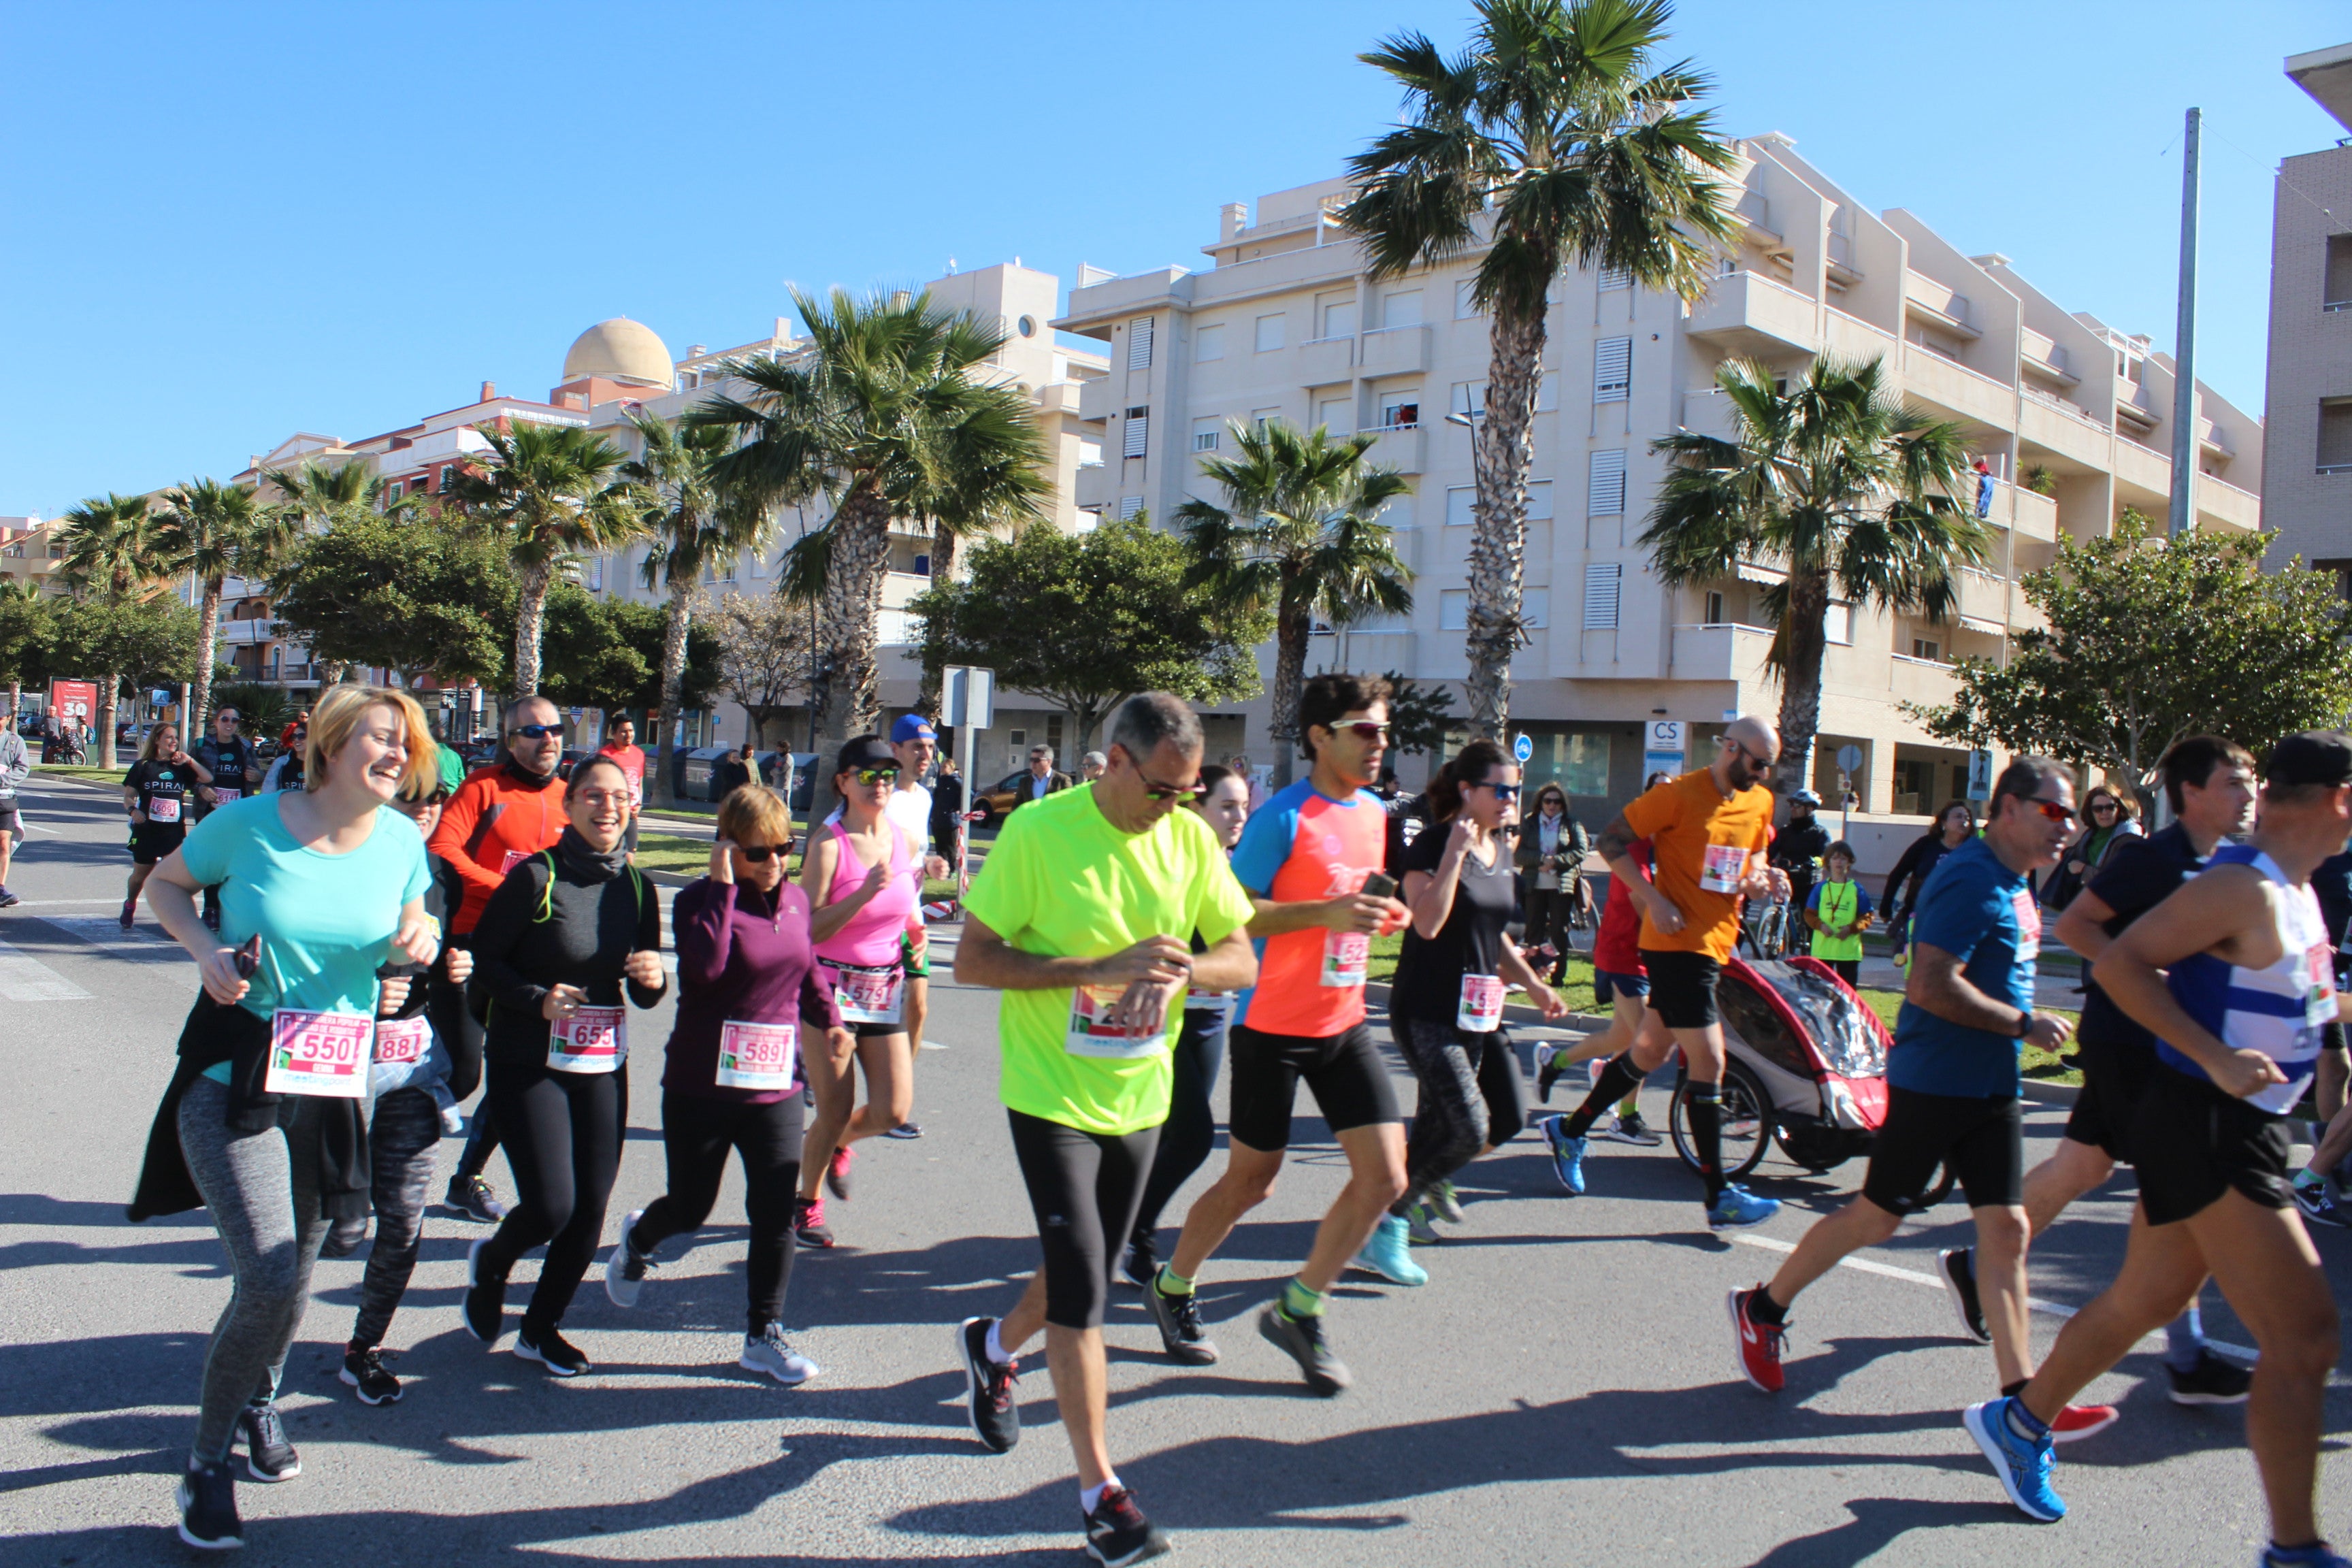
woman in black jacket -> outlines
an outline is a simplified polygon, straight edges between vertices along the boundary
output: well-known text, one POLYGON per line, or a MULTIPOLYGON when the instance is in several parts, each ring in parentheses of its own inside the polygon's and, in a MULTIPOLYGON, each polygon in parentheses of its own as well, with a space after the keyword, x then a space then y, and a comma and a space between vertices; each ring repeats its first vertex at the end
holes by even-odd
POLYGON ((1894 911, 1888 924, 1894 956, 1899 963, 1907 944, 1908 921, 1929 876, 1944 856, 1966 842, 1977 830, 1972 806, 1965 801, 1953 800, 1939 812, 1935 826, 1905 850, 1885 883, 1885 907, 1894 911))
POLYGON ((666 991, 658 900, 627 859, 623 841, 630 812, 630 782, 616 762, 601 755, 581 762, 565 785, 567 826, 555 847, 518 864, 488 901, 473 935, 474 986, 488 1000, 487 1100, 500 1130, 517 1183, 518 1201, 494 1233, 474 1243, 463 1313, 469 1332, 493 1345, 502 1332, 507 1275, 523 1252, 547 1243, 547 1257, 519 1333, 514 1352, 567 1378, 590 1369, 589 1361, 558 1333, 560 1321, 594 1256, 626 1128, 626 1011, 622 992, 640 1009, 656 1006, 666 991))

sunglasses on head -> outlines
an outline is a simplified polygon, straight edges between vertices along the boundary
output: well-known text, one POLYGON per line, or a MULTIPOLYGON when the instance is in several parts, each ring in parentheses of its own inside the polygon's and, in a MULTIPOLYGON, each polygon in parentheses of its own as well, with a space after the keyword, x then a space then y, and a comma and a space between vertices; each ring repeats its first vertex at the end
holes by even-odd
POLYGON ((746 860, 753 864, 765 864, 772 858, 780 859, 788 857, 793 845, 791 839, 781 845, 764 846, 735 846, 736 850, 743 856, 746 860))
POLYGON ((530 724, 518 726, 509 731, 510 736, 538 740, 552 737, 561 737, 563 728, 560 725, 530 724))
POLYGON ((870 786, 877 783, 895 783, 898 771, 895 764, 887 767, 865 767, 855 770, 854 776, 858 784, 870 786))

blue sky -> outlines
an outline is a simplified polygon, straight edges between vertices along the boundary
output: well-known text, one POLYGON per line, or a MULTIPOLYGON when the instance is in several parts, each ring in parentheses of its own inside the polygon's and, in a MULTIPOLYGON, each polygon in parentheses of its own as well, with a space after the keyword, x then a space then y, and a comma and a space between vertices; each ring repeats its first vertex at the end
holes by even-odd
MULTIPOLYGON (((1419 27, 1450 47, 1467 32, 1460 0, 1188 0, 1180 5, 985 4, 739 5, 63 5, 0 0, 6 110, 0 127, 0 514, 53 514, 85 495, 233 472, 296 428, 357 437, 470 400, 478 381, 543 396, 573 335, 599 318, 631 314, 678 348, 747 341, 789 307, 785 285, 892 285, 1018 256, 1069 279, 1081 259, 1118 271, 1203 261, 1219 205, 1326 176, 1395 113, 1395 94, 1353 55, 1387 31, 1419 27)), ((2204 376, 2242 405, 2260 407, 2273 170, 2343 132, 2279 73, 2283 56, 2352 40, 2352 12, 2317 0, 1937 5, 1683 0, 1678 48, 1716 75, 1725 132, 1780 131, 1871 207, 1907 206, 1968 253, 2000 249, 2056 300, 2170 344, 2182 109, 2207 110, 2204 376)))

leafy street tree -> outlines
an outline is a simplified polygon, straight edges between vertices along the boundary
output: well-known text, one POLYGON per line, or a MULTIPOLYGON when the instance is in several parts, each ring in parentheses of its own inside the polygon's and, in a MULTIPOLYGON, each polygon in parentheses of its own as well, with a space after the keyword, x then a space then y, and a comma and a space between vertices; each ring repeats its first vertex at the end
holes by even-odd
POLYGON ((1398 34, 1361 58, 1404 88, 1405 119, 1349 162, 1356 193, 1338 216, 1363 241, 1372 279, 1394 278, 1485 248, 1472 298, 1491 317, 1489 380, 1472 437, 1475 485, 1467 612, 1469 725, 1498 742, 1507 729, 1512 655, 1522 643, 1526 485, 1546 332, 1547 292, 1564 267, 1622 269, 1639 286, 1695 300, 1705 292, 1715 255, 1735 236, 1730 188, 1710 175, 1730 166, 1736 154, 1715 132, 1711 113, 1688 107, 1710 84, 1685 62, 1652 69, 1673 12, 1668 0, 1476 0, 1477 21, 1467 50, 1449 59, 1423 34, 1398 34))
POLYGON ((764 510, 829 496, 835 504, 821 543, 795 546, 803 566, 819 552, 825 570, 814 695, 822 751, 878 724, 878 613, 892 517, 951 521, 958 529, 1017 524, 1041 515, 1045 450, 1022 392, 978 378, 1004 339, 992 326, 935 306, 927 294, 864 300, 836 289, 827 301, 793 294, 812 342, 805 353, 759 358, 728 367, 745 386, 740 397, 720 395, 689 416, 688 423, 717 425, 738 434, 743 445, 721 462, 719 479, 764 510))
POLYGON ((614 477, 624 458, 618 449, 582 427, 522 423, 509 430, 478 429, 491 450, 483 468, 459 469, 444 502, 492 530, 506 552, 518 585, 512 690, 517 697, 537 694, 541 679, 542 624, 550 588, 580 554, 609 553, 643 531, 625 485, 614 477))
POLYGON ((1088 749, 1099 719, 1127 697, 1146 689, 1166 689, 1200 703, 1244 699, 1259 689, 1255 649, 1272 631, 1272 615, 1263 610, 1227 610, 1187 579, 1193 554, 1181 540, 1153 531, 1140 515, 1125 522, 1106 521, 1091 532, 1066 536, 1048 525, 1031 525, 1008 541, 983 542, 971 551, 968 579, 938 584, 909 607, 923 621, 923 660, 931 665, 972 664, 994 668, 999 686, 1041 697, 1069 711, 1075 721, 1075 752, 1088 749))
POLYGON ((248 552, 260 552, 264 531, 273 525, 267 508, 256 504, 256 487, 198 478, 165 492, 154 522, 157 560, 175 575, 193 576, 199 590, 196 673, 184 730, 188 736, 203 736, 210 705, 219 612, 226 579, 238 573, 248 552))
POLYGON ((517 589, 503 544, 482 531, 451 519, 385 517, 362 506, 325 531, 305 534, 276 574, 275 618, 321 662, 383 668, 406 679, 430 671, 446 685, 471 679, 497 689, 505 683, 517 589))
POLYGON ((2189 734, 2212 731, 2238 741, 2260 756, 2281 737, 2306 729, 2337 727, 2352 706, 2352 661, 2344 644, 2352 620, 2331 575, 2299 568, 2266 574, 2259 569, 2270 535, 2200 531, 2171 539, 2152 536, 2148 519, 2126 510, 2110 535, 2082 545, 2062 536, 2057 561, 2022 581, 2025 597, 2049 622, 2017 636, 2007 665, 1964 658, 1951 705, 1911 708, 1937 737, 1955 743, 2053 754, 2146 788, 2148 775, 2169 744, 2189 734))
MULTIPOLYGON (((706 608, 705 620, 716 635, 716 662, 721 687, 749 712, 758 736, 764 738, 772 725, 782 726, 802 706, 795 694, 806 692, 814 654, 809 616, 804 607, 775 593, 747 595, 730 593, 713 609, 706 608)), ((790 749, 787 736, 777 742, 790 749)))
MULTIPOLYGON (((129 605, 157 593, 160 575, 153 512, 147 499, 113 493, 86 500, 66 512, 59 539, 66 550, 59 567, 79 601, 129 605)), ((97 650, 119 646, 105 637, 58 640, 59 656, 69 658, 75 674, 97 673, 100 691, 94 759, 102 766, 112 766, 120 689, 125 670, 123 665, 82 662, 100 656, 97 650)))
POLYGON ((250 737, 278 736, 297 712, 285 687, 257 681, 222 681, 214 688, 214 697, 217 707, 233 707, 240 716, 240 731, 250 737))
POLYGON ((1392 669, 1384 676, 1392 689, 1391 706, 1391 744, 1393 753, 1403 755, 1427 754, 1442 746, 1459 721, 1453 711, 1454 693, 1443 685, 1424 686, 1392 669))
MULTIPOLYGON (((51 647, 57 666, 76 671, 111 670, 113 680, 131 679, 142 686, 174 686, 195 678, 199 631, 197 611, 172 595, 160 594, 147 598, 95 595, 55 605, 51 647)), ((112 766, 111 748, 103 742, 112 732, 113 715, 101 692, 101 741, 90 759, 100 766, 112 766)))
POLYGON ((43 670, 52 632, 49 600, 45 599, 37 578, 0 580, 0 675, 6 679, 8 698, 6 722, 14 723, 22 708, 22 687, 43 670))
POLYGON ((641 439, 641 455, 623 465, 622 476, 636 488, 644 525, 656 542, 642 566, 645 586, 667 589, 667 600, 661 642, 659 715, 654 728, 656 754, 646 780, 647 798, 657 804, 669 803, 670 744, 681 712, 688 632, 705 569, 745 551, 764 552, 769 528, 767 510, 746 503, 720 482, 715 467, 735 444, 733 431, 714 424, 678 428, 641 414, 631 417, 641 439))
POLYGON ((1195 499, 1176 514, 1196 556, 1188 579, 1224 609, 1273 616, 1276 655, 1270 732, 1277 745, 1276 784, 1288 784, 1297 752, 1297 711, 1310 638, 1318 621, 1342 626, 1370 613, 1410 611, 1412 574, 1396 553, 1392 531, 1375 518, 1388 501, 1411 490, 1410 483, 1394 470, 1365 468, 1363 458, 1377 438, 1367 434, 1332 437, 1321 427, 1307 435, 1276 419, 1256 427, 1228 426, 1237 456, 1203 460, 1201 471, 1227 492, 1228 508, 1195 499))
POLYGON ((1776 391, 1774 371, 1741 361, 1722 365, 1716 376, 1734 415, 1734 440, 1684 431, 1652 444, 1671 464, 1643 535, 1662 581, 1675 586, 1731 577, 1744 562, 1785 568, 1787 580, 1765 591, 1765 613, 1776 628, 1768 660, 1782 683, 1776 793, 1785 795, 1805 787, 1819 721, 1828 607, 1832 600, 1900 611, 1921 609, 1938 621, 1957 607, 1956 571, 1982 562, 1985 536, 1961 499, 1969 494, 1966 437, 1958 426, 1928 418, 1906 407, 1884 377, 1880 360, 1853 363, 1824 356, 1784 394, 1776 391))

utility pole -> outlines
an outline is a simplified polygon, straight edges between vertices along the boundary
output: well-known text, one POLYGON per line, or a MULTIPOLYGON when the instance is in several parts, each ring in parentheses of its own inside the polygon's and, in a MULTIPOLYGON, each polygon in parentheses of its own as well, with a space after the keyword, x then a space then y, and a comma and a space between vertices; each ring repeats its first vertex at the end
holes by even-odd
POLYGON ((2195 338, 2199 239, 2200 108, 2187 110, 2183 142, 2184 165, 2175 362, 2175 386, 2172 419, 2171 471, 2168 528, 2170 537, 2182 538, 2195 527, 2194 487, 2198 468, 2199 440, 2196 384, 2195 338))

